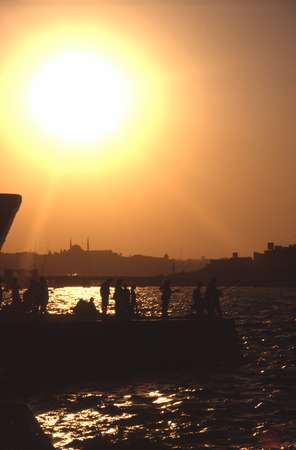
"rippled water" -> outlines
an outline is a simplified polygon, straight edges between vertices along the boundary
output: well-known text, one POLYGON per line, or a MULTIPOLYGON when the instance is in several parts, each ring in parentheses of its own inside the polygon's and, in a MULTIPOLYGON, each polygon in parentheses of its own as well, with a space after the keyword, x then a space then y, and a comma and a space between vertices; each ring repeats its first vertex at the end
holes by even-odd
MULTIPOLYGON (((234 372, 203 375, 188 372, 162 373, 145 379, 134 376, 132 380, 121 380, 114 382, 98 381, 92 386, 77 386, 61 394, 41 396, 32 400, 32 405, 43 428, 52 435, 56 449, 70 449, 89 450, 114 448, 119 449, 177 448, 188 449, 235 449, 246 450, 275 448, 280 449, 296 449, 296 293, 296 289, 236 288, 226 290, 223 302, 224 315, 235 318, 246 363, 234 372)), ((86 288, 75 287, 51 290, 50 312, 68 312, 79 297, 87 299, 93 296, 100 307, 98 287, 86 288)), ((140 310, 143 315, 157 316, 160 312, 157 288, 138 289, 140 310)), ((174 294, 170 314, 177 316, 184 315, 190 310, 191 288, 182 288, 174 294)), ((112 313, 114 306, 111 301, 109 313, 112 313)))

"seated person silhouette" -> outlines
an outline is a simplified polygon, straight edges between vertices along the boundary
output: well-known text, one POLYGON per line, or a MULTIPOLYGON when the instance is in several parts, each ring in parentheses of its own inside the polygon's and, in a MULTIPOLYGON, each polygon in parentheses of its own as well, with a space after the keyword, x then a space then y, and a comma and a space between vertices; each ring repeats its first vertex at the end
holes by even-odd
POLYGON ((73 309, 73 313, 77 316, 86 317, 95 317, 99 315, 99 312, 98 312, 94 303, 94 298, 93 297, 88 301, 90 302, 85 301, 87 300, 79 299, 77 303, 74 307, 73 309))

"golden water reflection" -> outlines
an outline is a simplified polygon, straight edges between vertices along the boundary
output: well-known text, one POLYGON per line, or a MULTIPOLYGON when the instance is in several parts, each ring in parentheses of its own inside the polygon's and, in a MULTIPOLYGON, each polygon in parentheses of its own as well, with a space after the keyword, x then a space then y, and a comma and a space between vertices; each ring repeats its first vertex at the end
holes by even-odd
POLYGON ((54 445, 58 448, 63 448, 66 446, 70 449, 69 444, 74 441, 82 438, 85 439, 91 437, 95 437, 98 433, 100 436, 117 434, 119 430, 118 422, 127 421, 136 415, 135 414, 127 413, 123 413, 116 415, 106 414, 96 409, 90 408, 68 414, 64 409, 53 412, 40 414, 36 417, 46 432, 51 432, 52 434, 54 445))
MULTIPOLYGON (((61 407, 54 409, 51 404, 48 410, 38 414, 37 418, 44 430, 52 435, 55 448, 73 450, 83 448, 80 444, 90 443, 107 439, 112 442, 122 442, 126 440, 148 439, 152 442, 155 438, 172 448, 176 448, 177 443, 184 444, 184 448, 194 448, 185 446, 186 441, 196 442, 195 448, 217 448, 216 444, 223 434, 223 444, 220 448, 229 448, 227 442, 232 431, 227 424, 225 419, 229 413, 225 400, 217 397, 210 400, 205 394, 205 388, 195 383, 195 387, 180 387, 164 385, 163 389, 152 389, 147 386, 130 386, 118 389, 105 391, 87 391, 65 394, 58 399, 61 407)), ((280 440, 275 430, 270 431, 266 421, 257 421, 250 430, 250 438, 256 441, 257 445, 244 446, 231 444, 231 448, 235 450, 250 450, 267 449, 260 443, 280 440)), ((238 424, 237 433, 245 433, 243 426, 238 424)), ((280 445, 277 449, 285 449, 289 447, 280 445)), ((241 420, 237 416, 236 421, 241 420)))
MULTIPOLYGON (((55 288, 51 287, 49 293, 49 297, 48 312, 54 314, 67 314, 72 313, 73 308, 80 298, 88 300, 93 296, 96 308, 101 311, 100 285, 87 287, 75 286, 55 288)), ((161 313, 160 298, 160 294, 159 287, 155 286, 156 287, 140 287, 136 288, 138 309, 140 316, 151 317, 160 317, 161 313)), ((174 293, 169 310, 170 314, 174 315, 183 316, 191 312, 191 305, 192 287, 185 287, 179 292, 174 293)), ((110 298, 108 308, 108 314, 114 314, 114 305, 115 307, 113 296, 114 292, 114 288, 111 288, 110 298)))
MULTIPOLYGON (((44 429, 53 436, 55 447, 60 450, 83 449, 82 442, 94 441, 107 438, 112 442, 139 439, 161 442, 171 448, 200 448, 244 450, 258 450, 276 442, 278 449, 295 450, 295 404, 291 390, 295 383, 295 311, 296 290, 290 293, 288 299, 283 299, 279 290, 264 290, 241 288, 230 292, 223 300, 223 310, 236 320, 244 352, 254 358, 236 373, 226 374, 217 374, 215 378, 195 379, 194 374, 176 373, 168 382, 169 373, 159 379, 143 384, 126 384, 115 387, 109 386, 94 390, 88 390, 61 395, 53 402, 41 401, 43 410, 39 411, 38 418, 44 429), (261 309, 264 301, 273 308, 261 309), (273 327, 270 331, 270 321, 273 327)), ((95 297, 96 307, 100 308, 99 286, 87 288, 62 288, 51 290, 50 313, 68 312, 77 299, 95 297)), ((140 313, 156 317, 160 314, 159 291, 157 287, 138 288, 140 313)), ((186 314, 190 308, 192 288, 182 288, 175 296, 171 306, 171 312, 177 315, 186 314)), ((113 303, 111 299, 109 313, 113 313, 113 303)))
POLYGON ((72 448, 77 448, 77 444, 81 439, 85 440, 108 437, 115 440, 120 440, 139 435, 150 439, 155 432, 167 439, 175 439, 180 437, 180 430, 190 427, 189 415, 178 409, 188 394, 188 389, 180 389, 171 394, 158 390, 141 390, 132 394, 115 395, 111 394, 105 395, 99 392, 82 392, 75 394, 67 394, 62 400, 63 407, 37 414, 37 418, 44 430, 52 435, 53 443, 57 449, 72 448), (84 404, 89 406, 84 408, 84 404), (178 416, 178 420, 173 419, 178 416))

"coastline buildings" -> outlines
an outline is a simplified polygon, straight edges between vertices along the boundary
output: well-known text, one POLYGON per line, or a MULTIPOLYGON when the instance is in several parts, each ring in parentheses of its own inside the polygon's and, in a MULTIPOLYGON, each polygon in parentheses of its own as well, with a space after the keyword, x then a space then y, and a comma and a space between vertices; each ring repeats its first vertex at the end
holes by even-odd
POLYGON ((18 273, 19 278, 26 278, 29 271, 35 271, 42 275, 49 277, 67 277, 71 276, 104 278, 109 277, 148 277, 170 276, 173 282, 184 284, 194 284, 198 281, 207 282, 210 278, 215 276, 220 284, 231 285, 248 285, 281 284, 292 285, 296 284, 296 245, 282 246, 269 242, 266 249, 262 253, 254 252, 253 257, 240 257, 238 253, 233 253, 231 257, 206 260, 206 258, 182 260, 173 259, 166 255, 162 257, 157 257, 140 255, 124 256, 111 250, 89 250, 89 242, 86 250, 77 245, 70 245, 70 249, 57 252, 49 252, 45 254, 39 254, 31 252, 13 253, 0 253, 0 272, 6 274, 18 273))
POLYGON ((244 284, 246 285, 279 284, 283 285, 296 284, 296 244, 292 244, 287 246, 276 245, 272 242, 268 242, 267 247, 262 253, 258 252, 254 252, 253 257, 240 257, 235 251, 230 258, 211 259, 205 268, 201 269, 195 277, 205 282, 212 276, 217 277, 219 283, 224 284, 244 284))
POLYGON ((211 259, 208 265, 204 270, 208 273, 208 277, 214 276, 225 283, 236 284, 242 281, 251 281, 254 275, 253 266, 253 261, 252 257, 240 257, 238 253, 234 252, 230 258, 215 259, 211 259))
POLYGON ((179 260, 171 259, 167 254, 162 257, 157 257, 140 255, 126 256, 116 253, 111 250, 90 250, 88 242, 86 251, 78 245, 70 245, 69 249, 58 252, 49 252, 46 254, 40 254, 31 252, 13 253, 0 253, 0 272, 14 271, 20 273, 26 271, 37 270, 41 275, 50 276, 65 276, 69 275, 113 277, 120 276, 150 276, 167 275, 178 271, 179 272, 198 270, 205 265, 204 260, 179 260))
POLYGON ((282 283, 296 282, 296 244, 292 244, 287 246, 276 245, 272 242, 269 242, 265 251, 262 253, 255 252, 253 258, 253 271, 257 276, 257 280, 265 280, 282 283))

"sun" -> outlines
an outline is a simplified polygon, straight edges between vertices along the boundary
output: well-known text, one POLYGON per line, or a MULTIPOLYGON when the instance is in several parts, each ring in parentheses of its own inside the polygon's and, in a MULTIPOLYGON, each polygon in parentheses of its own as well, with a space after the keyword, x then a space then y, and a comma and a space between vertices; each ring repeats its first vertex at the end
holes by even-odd
POLYGON ((27 92, 27 108, 34 123, 44 132, 54 138, 67 143, 76 143, 93 142, 108 135, 113 134, 120 128, 128 117, 133 100, 133 95, 131 83, 120 68, 112 61, 95 53, 91 53, 75 51, 64 51, 49 57, 38 66, 30 80, 27 92))

